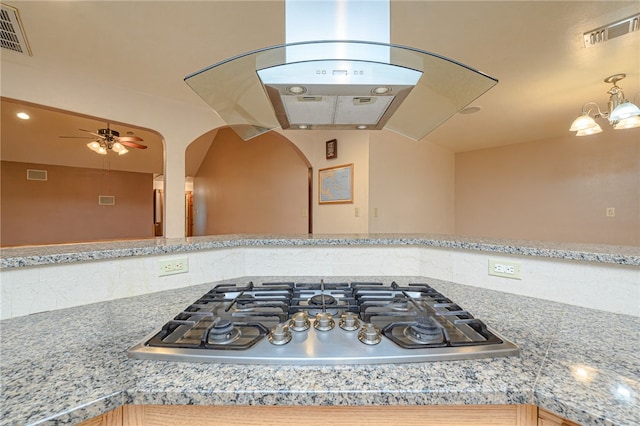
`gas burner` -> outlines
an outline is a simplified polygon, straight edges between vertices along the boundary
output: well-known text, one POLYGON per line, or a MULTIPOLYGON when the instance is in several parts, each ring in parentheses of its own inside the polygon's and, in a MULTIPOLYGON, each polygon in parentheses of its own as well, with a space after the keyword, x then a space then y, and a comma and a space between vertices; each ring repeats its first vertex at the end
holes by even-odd
POLYGON ((345 303, 332 295, 325 293, 320 293, 310 297, 305 301, 300 303, 302 307, 307 307, 310 316, 316 316, 321 313, 327 313, 337 317, 340 313, 340 306, 345 303))
POLYGON ((335 297, 332 296, 327 294, 319 294, 314 296, 309 299, 309 305, 320 306, 320 307, 325 306, 334 306, 338 303, 335 297))
POLYGON ((444 338, 441 326, 431 317, 417 317, 414 323, 405 327, 404 332, 405 337, 414 342, 420 344, 425 344, 442 343, 444 338))
POLYGON ((255 284, 219 284, 181 312, 152 335, 128 351, 130 357, 144 359, 265 364, 356 364, 416 362, 465 359, 517 355, 518 347, 492 331, 481 321, 430 286, 422 283, 402 285, 371 282, 326 283, 322 280, 318 283, 298 283, 286 282, 255 284))
POLYGON ((410 305, 408 299, 403 295, 395 295, 391 301, 389 303, 389 308, 395 311, 407 311, 410 309, 410 305))
POLYGON ((239 339, 240 335, 240 330, 235 328, 233 324, 227 319, 223 319, 218 316, 213 322, 208 334, 209 342, 217 344, 229 344, 234 342, 239 339))
POLYGON ((249 295, 240 295, 242 296, 238 296, 235 300, 235 308, 238 310, 245 310, 252 309, 256 307, 256 300, 255 296, 249 295))

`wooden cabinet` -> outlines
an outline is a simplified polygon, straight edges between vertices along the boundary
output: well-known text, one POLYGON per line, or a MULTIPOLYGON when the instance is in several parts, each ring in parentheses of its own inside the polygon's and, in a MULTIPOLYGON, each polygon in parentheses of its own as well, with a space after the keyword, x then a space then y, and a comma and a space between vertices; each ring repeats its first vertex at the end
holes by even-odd
POLYGON ((568 420, 554 414, 546 410, 539 408, 538 411, 538 426, 580 426, 579 424, 568 420))
POLYGON ((113 410, 101 415, 88 420, 79 424, 79 425, 84 426, 124 426, 123 417, 123 413, 126 406, 122 406, 113 410))
POLYGON ((549 426, 580 426, 576 423, 571 422, 533 405, 522 404, 518 405, 423 406, 209 406, 141 405, 127 405, 84 422, 79 426, 116 426, 231 425, 254 426, 275 425, 282 426, 319 423, 350 426, 363 425, 370 426, 396 424, 406 426, 549 426))

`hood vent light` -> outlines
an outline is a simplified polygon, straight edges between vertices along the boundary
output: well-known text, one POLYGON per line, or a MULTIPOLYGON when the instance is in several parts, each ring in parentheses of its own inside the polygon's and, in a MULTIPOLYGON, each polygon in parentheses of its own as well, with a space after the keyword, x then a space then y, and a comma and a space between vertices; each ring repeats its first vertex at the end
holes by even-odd
POLYGON ((306 93, 307 89, 301 86, 293 86, 291 87, 287 87, 286 90, 287 93, 295 95, 300 95, 306 93))
POLYGON ((185 82, 226 121, 241 138, 247 140, 273 129, 342 130, 368 129, 372 130, 389 129, 414 140, 419 140, 495 85, 497 80, 460 63, 419 49, 385 43, 354 41, 315 41, 293 43, 270 47, 247 53, 216 64, 185 77, 185 82), (341 52, 363 51, 385 49, 389 53, 387 62, 359 57, 355 59, 341 52), (324 57, 310 59, 301 53, 310 51, 327 52, 324 57), (292 62, 286 60, 293 57, 305 58, 292 62))

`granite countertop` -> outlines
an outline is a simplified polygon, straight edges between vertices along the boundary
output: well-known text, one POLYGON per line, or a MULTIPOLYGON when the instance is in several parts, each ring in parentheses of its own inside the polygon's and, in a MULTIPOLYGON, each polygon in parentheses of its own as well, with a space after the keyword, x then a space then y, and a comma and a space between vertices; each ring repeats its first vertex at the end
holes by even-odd
MULTIPOLYGON (((379 365, 309 366, 262 366, 154 361, 128 359, 125 352, 212 287, 212 283, 153 294, 26 316, 0 322, 1 360, 0 425, 76 423, 125 404, 377 405, 454 404, 503 404, 532 403, 582 424, 597 425, 632 425, 640 418, 640 373, 637 354, 640 318, 604 312, 421 277, 363 277, 371 280, 428 283, 521 347, 521 356, 475 360, 379 365)), ((279 280, 283 277, 247 277, 228 281, 240 283, 279 280)), ((306 278, 284 277, 288 280, 300 281, 306 278)), ((338 282, 350 277, 333 277, 338 282)))
POLYGON ((278 235, 247 235, 243 234, 169 239, 165 238, 158 238, 139 240, 126 240, 4 248, 0 249, 0 269, 121 258, 136 256, 189 252, 222 248, 244 247, 313 246, 383 246, 418 246, 470 250, 497 253, 616 264, 640 266, 640 247, 533 241, 488 239, 450 235, 428 234, 394 234, 278 235))

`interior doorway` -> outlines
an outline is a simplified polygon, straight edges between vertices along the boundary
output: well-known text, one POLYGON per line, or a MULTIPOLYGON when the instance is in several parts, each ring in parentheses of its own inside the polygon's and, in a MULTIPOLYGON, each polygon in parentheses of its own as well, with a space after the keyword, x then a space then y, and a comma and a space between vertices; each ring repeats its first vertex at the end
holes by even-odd
POLYGON ((189 235, 196 236, 230 234, 307 234, 312 232, 312 174, 311 164, 297 146, 277 132, 269 132, 247 141, 242 140, 231 128, 219 128, 200 137, 187 148, 186 157, 187 175, 193 176, 193 188, 192 199, 187 204, 192 211, 186 213, 190 218, 191 230, 189 235), (200 155, 201 161, 194 161, 195 155, 200 155))
POLYGON ((189 237, 193 236, 193 224, 194 226, 193 217, 193 191, 186 191, 185 196, 185 237, 189 237))

